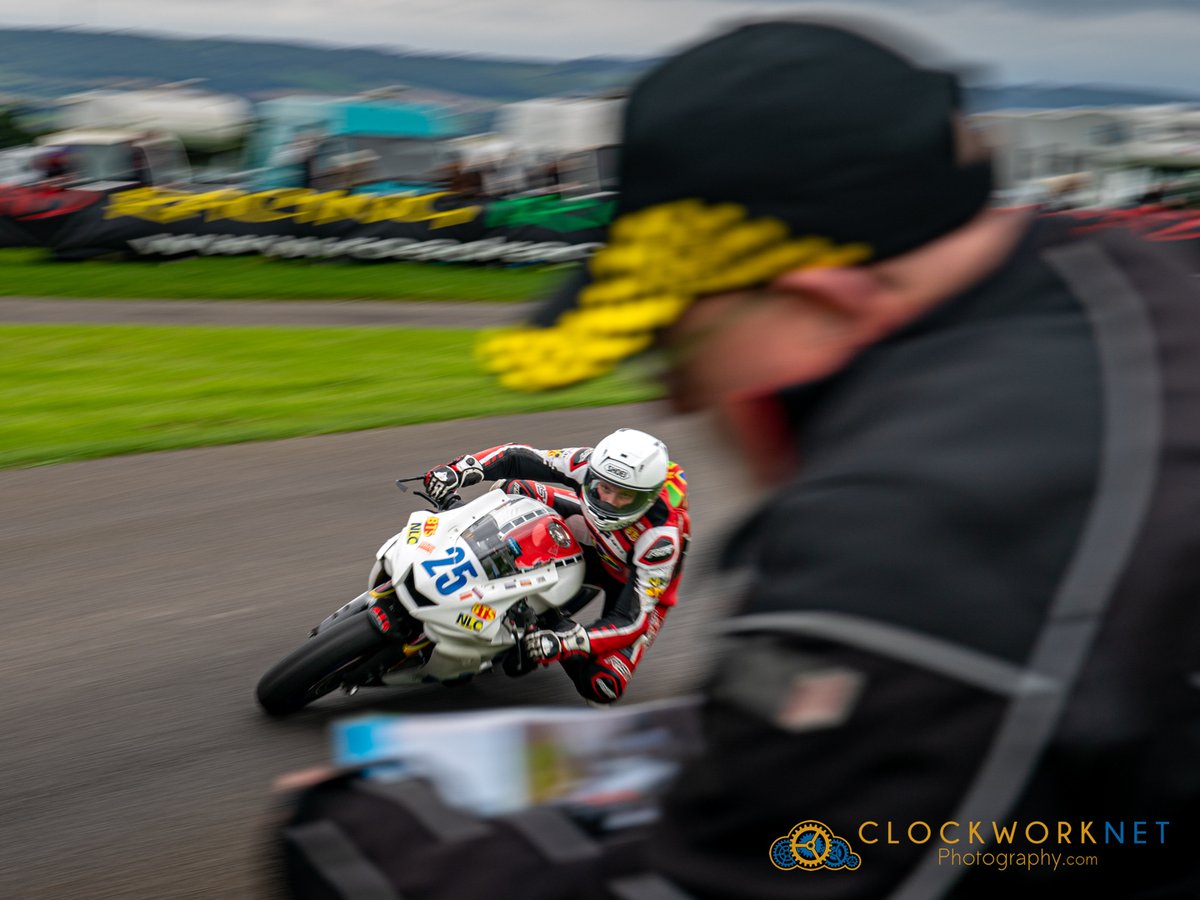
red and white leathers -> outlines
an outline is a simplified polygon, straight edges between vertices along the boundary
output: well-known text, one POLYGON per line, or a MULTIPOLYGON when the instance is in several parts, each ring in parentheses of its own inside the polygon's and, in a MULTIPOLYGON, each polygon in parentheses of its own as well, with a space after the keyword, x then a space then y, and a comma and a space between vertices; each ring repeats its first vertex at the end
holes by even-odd
POLYGON ((585 627, 588 655, 561 660, 583 697, 600 703, 614 702, 623 694, 646 649, 653 643, 669 609, 675 604, 690 533, 685 474, 672 462, 657 500, 640 520, 614 531, 600 531, 584 514, 578 490, 584 481, 592 448, 583 447, 543 450, 520 444, 506 444, 456 459, 450 466, 458 472, 478 468, 486 480, 508 479, 507 492, 528 495, 554 508, 564 519, 584 549, 588 566, 585 581, 606 589, 602 617, 585 627))

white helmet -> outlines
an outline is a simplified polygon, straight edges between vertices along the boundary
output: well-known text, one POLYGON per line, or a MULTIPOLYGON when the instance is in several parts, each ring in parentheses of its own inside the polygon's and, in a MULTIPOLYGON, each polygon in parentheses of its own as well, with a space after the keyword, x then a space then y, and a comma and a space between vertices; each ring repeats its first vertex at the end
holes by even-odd
POLYGON ((583 484, 582 496, 584 516, 600 531, 614 531, 639 520, 654 504, 666 479, 669 461, 665 443, 639 430, 622 428, 605 437, 593 450, 583 484))

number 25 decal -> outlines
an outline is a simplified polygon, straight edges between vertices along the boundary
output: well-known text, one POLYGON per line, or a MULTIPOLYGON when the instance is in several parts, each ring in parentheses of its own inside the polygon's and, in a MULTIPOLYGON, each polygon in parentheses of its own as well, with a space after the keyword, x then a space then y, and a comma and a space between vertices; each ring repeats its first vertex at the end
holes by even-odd
POLYGON ((444 573, 435 580, 434 584, 439 593, 446 595, 459 591, 467 582, 469 576, 476 576, 478 572, 470 561, 463 562, 465 554, 462 546, 454 546, 447 557, 425 561, 421 563, 427 574, 432 577, 437 569, 451 567, 449 572, 444 573))

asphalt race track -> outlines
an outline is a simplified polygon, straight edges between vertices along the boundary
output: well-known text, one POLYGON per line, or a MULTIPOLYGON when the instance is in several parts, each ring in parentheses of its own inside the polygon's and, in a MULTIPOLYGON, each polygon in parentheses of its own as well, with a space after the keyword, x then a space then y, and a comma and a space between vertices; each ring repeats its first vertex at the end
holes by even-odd
POLYGON ((461 453, 513 439, 546 447, 590 444, 619 424, 641 427, 660 435, 688 473, 695 538, 681 601, 630 688, 629 703, 689 692, 706 670, 712 647, 711 627, 736 595, 736 585, 712 570, 718 538, 751 502, 736 470, 700 421, 671 418, 656 404, 446 423, 0 472, 0 585, 4 626, 0 636, 0 712, 5 738, 0 749, 0 898, 158 900, 187 897, 262 898, 272 896, 265 846, 279 801, 271 786, 278 776, 327 761, 326 726, 335 718, 370 711, 447 711, 515 704, 580 705, 565 676, 553 668, 514 682, 497 673, 455 690, 436 686, 332 695, 285 723, 265 719, 253 699, 253 687, 265 668, 296 646, 323 615, 364 589, 374 550, 401 525, 416 501, 391 483, 461 453))

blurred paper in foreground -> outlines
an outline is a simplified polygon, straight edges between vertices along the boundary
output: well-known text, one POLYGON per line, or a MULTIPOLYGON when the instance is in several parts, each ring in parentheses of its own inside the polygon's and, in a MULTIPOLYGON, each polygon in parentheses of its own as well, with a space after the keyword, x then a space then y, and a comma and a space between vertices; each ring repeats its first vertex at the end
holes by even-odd
POLYGON ((369 777, 384 779, 419 777, 430 780, 447 803, 483 815, 503 814, 541 803, 557 805, 585 824, 603 831, 638 824, 653 818, 656 799, 673 778, 684 758, 698 750, 700 739, 697 714, 699 697, 686 698, 598 711, 549 708, 528 708, 468 713, 372 716, 344 720, 332 726, 334 764, 345 767, 369 767, 369 777))

